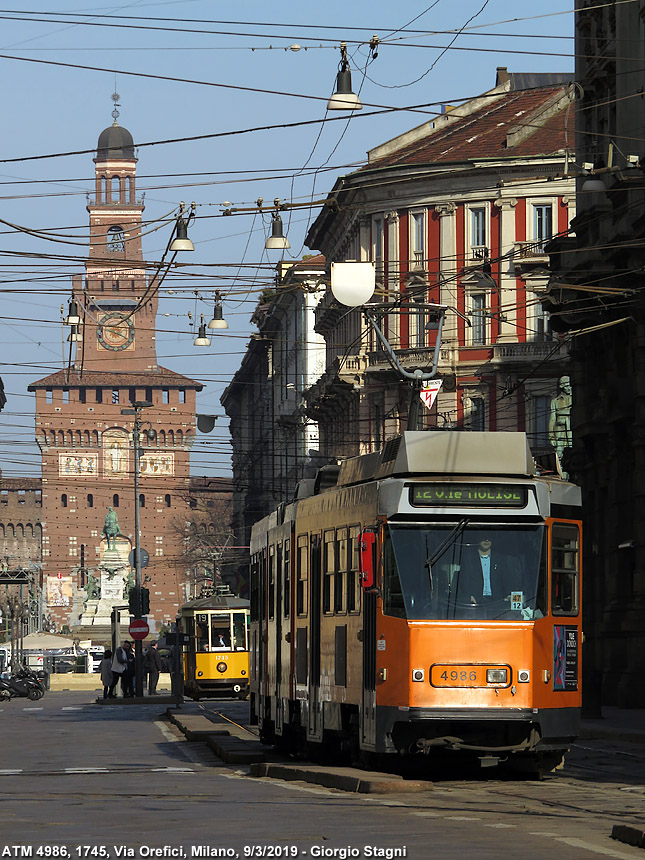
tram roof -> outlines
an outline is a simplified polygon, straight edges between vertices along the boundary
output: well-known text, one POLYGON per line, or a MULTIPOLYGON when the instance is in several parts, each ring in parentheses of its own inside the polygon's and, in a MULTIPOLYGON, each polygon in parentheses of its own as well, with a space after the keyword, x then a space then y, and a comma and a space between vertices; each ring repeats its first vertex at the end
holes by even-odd
POLYGON ((400 436, 388 441, 381 451, 345 460, 341 465, 337 486, 349 485, 392 476, 414 475, 465 475, 499 477, 531 477, 537 473, 525 432, 512 432, 406 431, 400 436))
POLYGON ((184 604, 181 609, 182 612, 187 611, 226 610, 232 610, 237 609, 241 610, 249 608, 250 604, 249 600, 230 594, 224 594, 195 599, 184 604))

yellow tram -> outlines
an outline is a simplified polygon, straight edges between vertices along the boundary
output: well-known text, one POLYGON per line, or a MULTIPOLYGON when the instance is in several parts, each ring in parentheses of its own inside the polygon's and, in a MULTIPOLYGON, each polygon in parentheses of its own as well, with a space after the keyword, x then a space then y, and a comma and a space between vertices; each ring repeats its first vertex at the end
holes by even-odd
POLYGON ((249 649, 248 645, 249 601, 227 592, 191 601, 182 606, 179 617, 180 630, 189 636, 189 644, 184 647, 184 678, 185 694, 194 699, 210 696, 229 695, 247 698, 249 685, 249 649))

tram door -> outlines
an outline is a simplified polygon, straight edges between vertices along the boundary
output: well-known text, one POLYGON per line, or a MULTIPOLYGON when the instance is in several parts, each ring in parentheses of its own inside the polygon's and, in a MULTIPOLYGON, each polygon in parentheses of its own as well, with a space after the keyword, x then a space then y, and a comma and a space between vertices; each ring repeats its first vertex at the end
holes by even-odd
POLYGON ((375 593, 366 591, 363 594, 363 687, 361 709, 361 745, 366 748, 374 748, 376 741, 376 605, 377 597, 375 593))
POLYGON ((321 581, 321 567, 322 555, 320 534, 312 534, 310 538, 310 572, 309 654, 308 693, 308 713, 307 736, 309 740, 322 740, 322 723, 320 693, 320 672, 321 662, 320 658, 321 642, 321 602, 322 598, 321 581))

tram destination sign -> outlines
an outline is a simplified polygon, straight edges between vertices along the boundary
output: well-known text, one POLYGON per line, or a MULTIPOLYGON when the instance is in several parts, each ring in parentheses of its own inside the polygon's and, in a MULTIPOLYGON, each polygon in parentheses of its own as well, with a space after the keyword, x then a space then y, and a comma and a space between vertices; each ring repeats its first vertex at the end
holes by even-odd
POLYGON ((422 483, 415 483, 410 486, 410 505, 418 507, 471 507, 524 508, 527 503, 527 487, 518 486, 480 483, 458 483, 453 482, 440 484, 422 483))

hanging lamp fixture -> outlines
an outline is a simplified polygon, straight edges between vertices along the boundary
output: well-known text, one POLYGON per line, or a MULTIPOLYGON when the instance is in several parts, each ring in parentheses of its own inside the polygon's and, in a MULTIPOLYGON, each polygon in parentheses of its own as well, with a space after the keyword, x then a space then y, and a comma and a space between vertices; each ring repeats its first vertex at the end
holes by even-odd
POLYGON ((191 216, 194 217, 194 202, 191 206, 191 209, 186 218, 184 218, 184 202, 180 203, 180 212, 176 220, 175 237, 170 245, 171 252, 186 251, 195 251, 193 242, 188 238, 187 229, 191 216))
POLYGON ((208 324, 208 329, 213 330, 218 330, 228 329, 228 324, 223 315, 223 309, 220 291, 218 289, 215 294, 213 317, 208 324))
POLYGON ((73 296, 72 296, 69 302, 68 314, 64 321, 66 325, 74 326, 78 326, 81 322, 78 305, 73 296))
POLYGON ((284 235, 282 218, 279 213, 280 207, 280 199, 276 198, 274 201, 275 210, 272 216, 271 230, 271 234, 267 239, 265 243, 265 249, 270 250, 285 250, 291 247, 289 241, 284 235))
POLYGON ((198 335, 195 339, 193 345, 199 347, 206 347, 211 345, 211 339, 207 335, 206 330, 206 326, 204 320, 204 316, 202 313, 201 318, 201 323, 200 323, 198 335))
POLYGON ((362 104, 359 98, 352 90, 351 74, 349 62, 347 56, 347 47, 345 41, 340 44, 341 57, 336 82, 336 90, 329 100, 327 106, 327 110, 349 110, 353 111, 362 109, 362 104))

